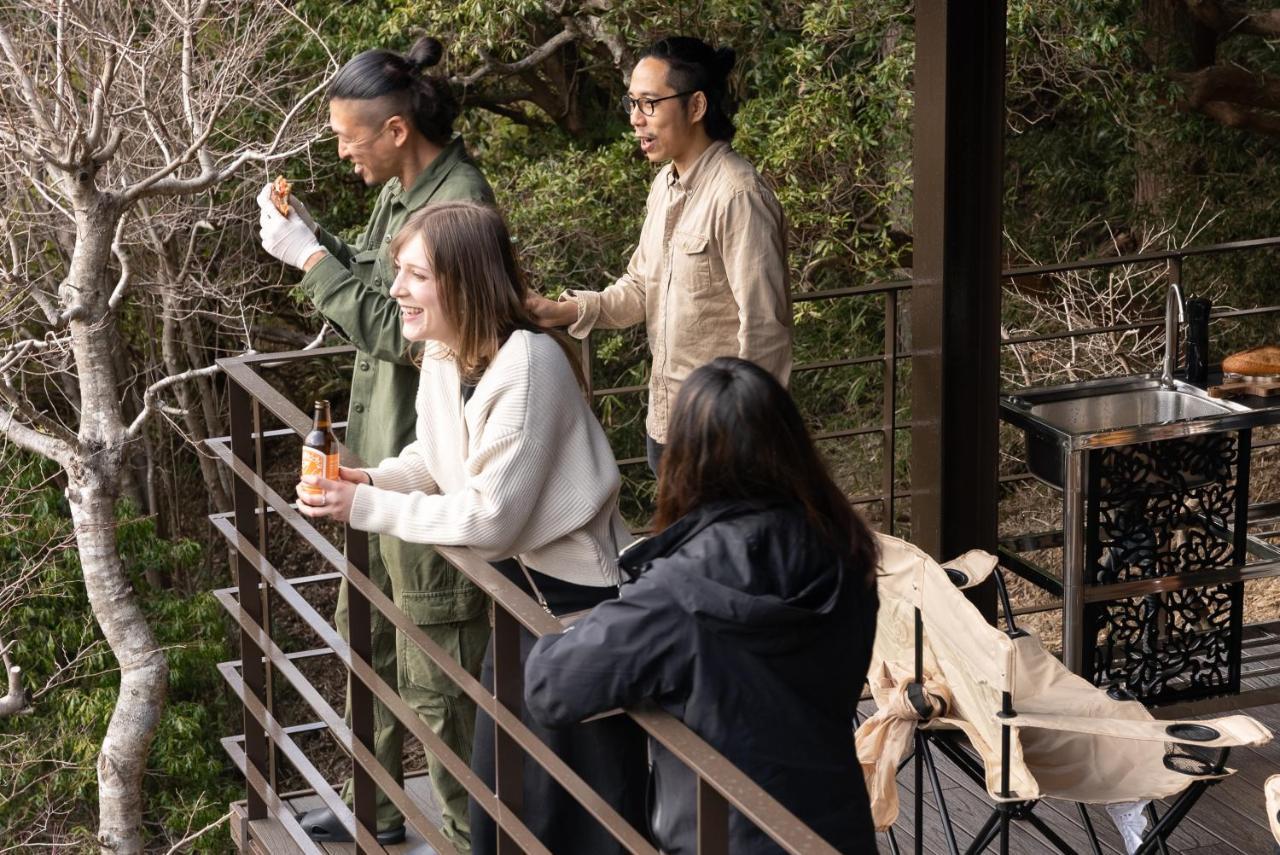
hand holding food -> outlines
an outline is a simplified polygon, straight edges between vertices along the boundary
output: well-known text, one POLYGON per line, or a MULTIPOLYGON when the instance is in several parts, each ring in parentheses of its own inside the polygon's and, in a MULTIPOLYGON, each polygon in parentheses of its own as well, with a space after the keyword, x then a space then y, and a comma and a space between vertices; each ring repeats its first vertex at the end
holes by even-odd
POLYGON ((314 234, 317 228, 316 223, 303 203, 292 191, 291 184, 282 176, 278 176, 275 181, 265 184, 257 198, 257 202, 263 211, 270 209, 288 219, 299 219, 314 234))
POLYGON ((283 217, 268 200, 267 206, 263 207, 260 214, 260 238, 263 248, 275 258, 298 269, 306 269, 306 263, 314 255, 324 253, 324 249, 313 233, 298 215, 296 209, 291 211, 291 217, 283 217))
POLYGON ((269 196, 270 200, 277 210, 283 216, 288 217, 290 211, 288 198, 291 189, 291 185, 283 175, 279 175, 275 180, 268 185, 270 189, 269 196))

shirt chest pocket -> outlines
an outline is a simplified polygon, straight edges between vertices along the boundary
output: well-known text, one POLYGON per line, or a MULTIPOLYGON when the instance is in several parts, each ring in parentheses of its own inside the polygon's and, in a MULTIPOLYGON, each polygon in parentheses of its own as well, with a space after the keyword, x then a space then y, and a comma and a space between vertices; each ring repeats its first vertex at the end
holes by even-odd
POLYGON ((392 278, 389 265, 384 253, 381 248, 363 251, 355 254, 352 258, 351 268, 353 276, 371 286, 385 292, 389 291, 392 278))
POLYGON ((671 263, 672 286, 676 289, 691 293, 703 292, 710 288, 712 283, 711 255, 708 237, 689 232, 675 231, 672 238, 671 263))

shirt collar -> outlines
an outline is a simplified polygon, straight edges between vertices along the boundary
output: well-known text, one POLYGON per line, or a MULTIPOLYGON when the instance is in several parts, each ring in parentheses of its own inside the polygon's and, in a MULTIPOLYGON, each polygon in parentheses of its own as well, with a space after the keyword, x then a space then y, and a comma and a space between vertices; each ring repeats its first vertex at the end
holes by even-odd
POLYGON ((465 156, 465 147, 462 136, 458 134, 442 150, 440 154, 420 173, 406 193, 398 176, 389 180, 391 200, 413 211, 425 204, 430 198, 439 184, 448 174, 465 156))
POLYGON ((678 185, 686 192, 693 192, 696 188, 699 178, 710 169, 709 164, 720 157, 729 147, 729 142, 722 140, 716 140, 697 158, 684 175, 678 175, 673 162, 668 178, 668 186, 678 185))

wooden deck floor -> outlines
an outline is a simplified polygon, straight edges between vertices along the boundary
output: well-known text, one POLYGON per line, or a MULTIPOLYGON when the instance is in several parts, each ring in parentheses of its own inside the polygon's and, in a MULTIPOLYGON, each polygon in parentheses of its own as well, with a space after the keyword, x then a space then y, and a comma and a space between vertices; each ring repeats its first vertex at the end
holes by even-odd
MULTIPOLYGON (((300 855, 301 851, 277 819, 271 818, 247 822, 244 802, 233 804, 231 824, 232 838, 238 847, 240 841, 247 838, 250 842, 242 851, 263 855, 300 855), (242 838, 243 830, 249 833, 242 838)), ((408 794, 432 821, 438 824, 442 821, 440 810, 435 801, 428 775, 421 774, 407 776, 405 783, 408 794)), ((406 828, 406 839, 404 843, 386 848, 393 855, 429 855, 435 851, 411 826, 406 828)), ((312 793, 303 793, 284 800, 296 814, 324 805, 322 801, 312 793)), ((353 843, 341 844, 326 844, 322 848, 331 855, 352 855, 356 851, 353 843)))
MULTIPOLYGON (((1169 852, 1202 855, 1270 855, 1277 851, 1267 824, 1262 786, 1267 777, 1280 771, 1280 739, 1258 749, 1234 749, 1230 763, 1237 773, 1209 790, 1170 840, 1169 852)), ((944 757, 938 756, 939 774, 962 851, 989 814, 988 802, 978 788, 944 757)), ((1080 853, 1090 852, 1075 805, 1047 800, 1037 810, 1037 814, 1080 853)), ((291 855, 301 852, 277 821, 270 819, 250 823, 250 837, 255 843, 244 850, 273 855, 291 855)), ((911 807, 913 773, 909 766, 900 776, 901 815, 894 833, 902 852, 913 852, 915 832, 911 807)), ((923 844, 925 853, 943 855, 947 850, 938 813, 926 780, 923 844)), ((1022 823, 1015 823, 1011 847, 1012 853, 1046 853, 1054 851, 1035 830, 1022 823)), ((1124 853, 1120 838, 1105 809, 1090 808, 1094 826, 1103 840, 1103 850, 1110 855, 1124 853)), ((440 818, 425 774, 408 778, 408 792, 433 820, 440 818)), ((1250 708, 1248 712, 1280 735, 1280 704, 1250 708)), ((406 843, 389 849, 394 855, 427 855, 431 850, 411 828, 406 843)), ((286 801, 298 813, 321 804, 314 795, 302 794, 286 801)), ((245 822, 242 802, 234 806, 231 831, 233 840, 239 841, 245 822)), ((354 852, 353 844, 325 846, 331 855, 347 855, 354 852)), ((891 852, 886 835, 879 835, 880 853, 891 852)))

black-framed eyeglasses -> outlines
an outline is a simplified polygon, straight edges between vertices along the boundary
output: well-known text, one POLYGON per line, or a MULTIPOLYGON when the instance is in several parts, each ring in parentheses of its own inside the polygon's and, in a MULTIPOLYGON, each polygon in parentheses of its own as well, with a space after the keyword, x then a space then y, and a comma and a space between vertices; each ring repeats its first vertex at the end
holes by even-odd
POLYGON ((668 100, 693 94, 696 90, 689 90, 658 98, 632 98, 626 94, 620 98, 620 105, 624 113, 629 116, 637 107, 643 115, 653 116, 655 112, 655 107, 658 103, 668 100))

